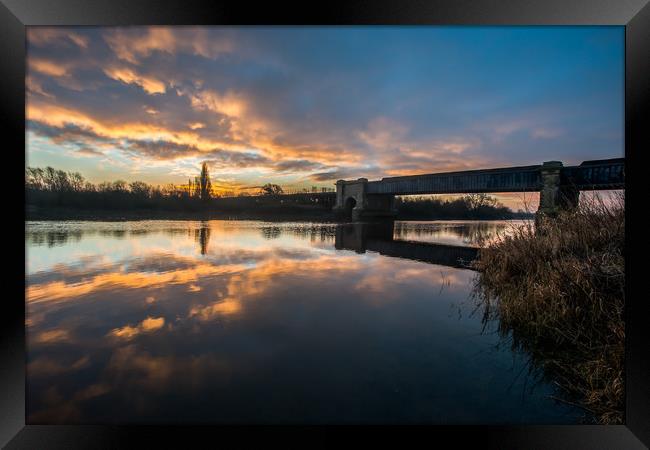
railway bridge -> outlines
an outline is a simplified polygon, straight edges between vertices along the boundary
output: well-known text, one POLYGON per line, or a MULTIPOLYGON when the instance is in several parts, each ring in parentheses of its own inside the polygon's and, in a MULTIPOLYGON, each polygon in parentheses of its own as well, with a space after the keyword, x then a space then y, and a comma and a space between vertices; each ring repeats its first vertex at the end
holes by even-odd
POLYGON ((394 202, 395 195, 432 194, 500 193, 507 192, 540 192, 539 213, 553 217, 559 210, 575 208, 578 203, 579 191, 624 189, 624 158, 586 161, 577 166, 565 166, 559 161, 548 161, 540 165, 474 170, 384 178, 376 181, 369 181, 365 177, 354 180, 339 180, 336 184, 336 197, 334 209, 338 214, 351 216, 353 220, 368 218, 393 217, 396 213, 394 202))

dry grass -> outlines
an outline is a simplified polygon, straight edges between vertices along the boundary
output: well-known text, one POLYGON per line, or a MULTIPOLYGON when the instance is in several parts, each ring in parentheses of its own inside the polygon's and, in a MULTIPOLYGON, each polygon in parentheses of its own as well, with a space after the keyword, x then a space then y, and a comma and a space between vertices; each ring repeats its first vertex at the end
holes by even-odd
POLYGON ((583 203, 575 212, 563 213, 553 220, 548 219, 536 230, 532 224, 518 228, 481 251, 475 266, 480 271, 475 292, 484 307, 485 322, 497 320, 500 334, 511 337, 514 347, 529 353, 533 367, 542 369, 543 376, 561 388, 563 400, 581 406, 599 423, 622 423, 624 404, 624 258, 624 199, 622 194, 609 203, 597 198, 583 203))

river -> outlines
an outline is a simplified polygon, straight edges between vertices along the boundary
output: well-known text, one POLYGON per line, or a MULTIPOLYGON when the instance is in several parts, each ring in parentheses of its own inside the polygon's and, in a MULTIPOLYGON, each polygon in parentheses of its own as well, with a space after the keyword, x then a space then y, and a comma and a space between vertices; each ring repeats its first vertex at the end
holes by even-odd
POLYGON ((475 272, 453 261, 470 250, 457 247, 479 246, 518 225, 513 222, 400 222, 387 226, 316 223, 241 221, 155 221, 121 222, 26 222, 27 423, 290 423, 561 424, 578 422, 582 412, 552 399, 553 387, 527 366, 528 356, 512 350, 507 339, 495 333, 496 324, 483 325, 481 311, 472 295, 475 272))

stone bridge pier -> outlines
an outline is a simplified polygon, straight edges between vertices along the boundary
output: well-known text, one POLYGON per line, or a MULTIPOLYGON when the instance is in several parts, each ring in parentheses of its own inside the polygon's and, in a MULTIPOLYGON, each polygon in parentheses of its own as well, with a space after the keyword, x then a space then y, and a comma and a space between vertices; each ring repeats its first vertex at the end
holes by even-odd
POLYGON ((562 162, 558 161, 543 162, 540 168, 541 188, 537 215, 556 216, 559 211, 566 210, 571 210, 578 207, 580 190, 573 184, 563 182, 561 173, 563 166, 562 162))
POLYGON ((333 210, 341 216, 351 217, 353 221, 375 218, 392 218, 396 216, 397 212, 395 205, 395 198, 394 194, 374 194, 368 193, 368 181, 365 177, 350 181, 342 180, 338 180, 336 184, 336 202, 333 210))

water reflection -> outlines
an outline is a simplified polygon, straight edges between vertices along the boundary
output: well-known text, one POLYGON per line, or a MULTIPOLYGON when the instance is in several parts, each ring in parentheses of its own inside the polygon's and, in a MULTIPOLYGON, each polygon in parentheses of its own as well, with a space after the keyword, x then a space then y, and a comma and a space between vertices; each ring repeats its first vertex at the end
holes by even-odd
POLYGON ((396 257, 424 262, 432 264, 462 268, 471 268, 471 263, 477 256, 478 248, 474 247, 402 240, 394 239, 395 233, 399 236, 408 236, 407 232, 394 233, 394 225, 391 221, 373 224, 348 224, 337 227, 335 245, 336 249, 344 249, 353 250, 358 253, 364 253, 368 251, 376 252, 384 256, 396 257))
POLYGON ((504 235, 511 234, 516 227, 527 222, 522 220, 515 221, 451 221, 429 222, 415 221, 405 222, 401 221, 395 222, 394 235, 396 239, 410 239, 429 242, 445 243, 455 245, 466 245, 480 247, 504 235))
POLYGON ((468 298, 474 273, 449 263, 448 236, 442 246, 413 242, 416 233, 353 225, 244 222, 179 222, 155 221, 119 223, 28 223, 27 228, 27 423, 236 423, 265 422, 288 423, 573 423, 580 413, 547 399, 552 388, 544 384, 526 387, 524 378, 515 376, 525 365, 525 358, 505 348, 497 348, 498 335, 481 333, 481 318, 472 316, 468 298), (67 237, 48 247, 48 234, 67 237))
POLYGON ((54 230, 44 231, 32 231, 28 229, 26 232, 26 244, 32 246, 41 246, 46 245, 49 247, 66 244, 70 238, 71 239, 78 242, 83 237, 83 231, 79 230, 68 230, 60 231, 54 230))
POLYGON ((208 224, 204 222, 199 229, 194 230, 195 234, 195 240, 199 243, 200 247, 200 255, 206 255, 210 238, 210 228, 208 224))

